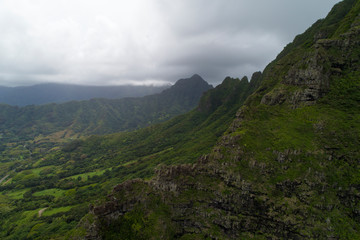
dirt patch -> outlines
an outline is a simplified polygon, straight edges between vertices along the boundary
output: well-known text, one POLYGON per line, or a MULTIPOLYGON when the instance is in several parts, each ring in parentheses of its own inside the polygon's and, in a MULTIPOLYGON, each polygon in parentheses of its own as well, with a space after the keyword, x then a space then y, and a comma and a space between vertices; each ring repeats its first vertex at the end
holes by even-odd
POLYGON ((0 184, 8 177, 10 176, 8 175, 7 175, 1 179, 0 180, 0 184))
POLYGON ((39 209, 38 216, 39 217, 41 217, 43 213, 47 208, 48 207, 44 208, 40 210, 39 209))
POLYGON ((3 183, 3 185, 5 185, 11 181, 12 179, 13 178, 9 178, 8 180, 3 183))

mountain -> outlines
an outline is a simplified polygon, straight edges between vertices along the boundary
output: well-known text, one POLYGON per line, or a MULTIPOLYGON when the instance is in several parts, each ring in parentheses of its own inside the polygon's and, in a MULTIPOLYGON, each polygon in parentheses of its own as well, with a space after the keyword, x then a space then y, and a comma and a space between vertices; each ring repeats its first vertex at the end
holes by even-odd
MULTIPOLYGON (((346 0, 336 4, 327 17, 317 22, 303 34, 298 36, 264 71, 260 86, 245 102, 224 134, 208 154, 201 156, 196 163, 158 167, 154 177, 146 180, 138 179, 127 181, 114 187, 112 193, 95 205, 91 205, 89 213, 73 233, 74 239, 356 239, 360 238, 360 184, 359 180, 360 138, 360 22, 360 2, 356 0, 346 0)), ((211 109, 212 103, 204 104, 211 109)))
POLYGON ((155 94, 165 90, 169 86, 162 86, 158 87, 154 86, 135 86, 131 85, 117 86, 87 86, 64 84, 54 84, 48 83, 46 84, 40 84, 32 86, 10 87, 6 87, 0 86, 0 103, 19 106, 34 105, 38 105, 52 103, 60 103, 77 100, 88 100, 96 98, 118 99, 128 97, 142 97, 148 95, 155 94))
MULTIPOLYGON (((227 77, 222 84, 205 92, 202 97, 198 106, 188 113, 178 116, 168 121, 131 132, 123 132, 102 136, 95 136, 86 137, 61 145, 54 146, 46 142, 40 143, 8 144, 2 149, 0 161, 0 215, 0 239, 61 239, 65 236, 77 231, 76 227, 81 219, 88 213, 88 208, 90 203, 105 196, 117 183, 136 178, 151 178, 154 174, 155 169, 161 165, 180 164, 190 164, 195 162, 197 158, 209 151, 231 122, 237 110, 257 87, 261 81, 262 74, 258 72, 253 75, 250 83, 246 77, 240 80, 227 77)), ((188 84, 203 84, 199 76, 194 76, 194 79, 184 79, 175 85, 177 89, 170 89, 165 92, 170 96, 174 96, 177 92, 180 101, 182 94, 189 95, 185 92, 197 90, 193 87, 189 91, 188 84)))
MULTIPOLYGON (((94 129, 85 124, 79 134, 85 136, 74 141, 54 146, 46 142, 8 142, 2 148, 0 164, 0 239, 11 239, 358 239, 360 227, 360 182, 358 162, 360 158, 360 60, 360 2, 355 0, 345 0, 334 7, 326 18, 318 21, 304 33, 295 38, 262 73, 255 73, 251 80, 226 78, 221 85, 204 93, 197 107, 190 112, 165 122, 131 132, 123 132, 102 136, 84 137, 94 129)), ((12 113, 22 109, 4 105, 4 112, 12 113)), ((24 128, 29 132, 34 130, 32 123, 24 128)), ((168 97, 177 95, 167 92, 168 97)))
POLYGON ((139 98, 107 99, 93 99, 86 101, 73 101, 61 104, 49 104, 37 106, 34 105, 22 107, 18 107, 6 105, 0 105, 0 131, 2 138, 5 142, 14 141, 26 141, 40 137, 47 141, 52 140, 56 141, 72 137, 73 138, 94 134, 106 134, 137 129, 155 123, 167 120, 177 115, 187 112, 196 106, 200 98, 202 93, 212 88, 209 84, 198 75, 195 75, 187 79, 181 79, 168 89, 166 89, 160 93, 139 98))

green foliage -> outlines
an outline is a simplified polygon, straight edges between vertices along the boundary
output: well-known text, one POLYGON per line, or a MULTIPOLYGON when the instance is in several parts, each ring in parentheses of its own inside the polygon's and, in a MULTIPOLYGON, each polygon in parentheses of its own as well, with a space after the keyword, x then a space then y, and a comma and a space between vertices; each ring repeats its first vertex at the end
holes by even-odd
POLYGON ((47 189, 33 193, 33 196, 44 196, 48 195, 49 196, 55 196, 53 197, 57 198, 62 196, 67 192, 61 189, 56 189, 56 188, 54 189, 47 189))
MULTIPOLYGON (((100 218, 100 233, 103 239, 173 239, 179 226, 174 219, 186 222, 195 222, 204 227, 205 232, 188 231, 181 239, 203 239, 210 235, 220 239, 228 233, 213 222, 219 217, 226 218, 229 223, 251 221, 261 215, 261 221, 271 220, 270 224, 286 223, 305 238, 326 238, 330 229, 335 238, 359 238, 358 204, 360 171, 358 164, 360 140, 359 85, 359 73, 345 67, 341 73, 331 77, 331 86, 326 96, 315 105, 295 107, 289 103, 270 105, 259 104, 263 96, 281 93, 288 98, 301 87, 280 83, 291 67, 298 62, 301 69, 307 69, 307 63, 301 63, 304 55, 315 51, 313 44, 318 38, 336 38, 349 29, 359 6, 354 0, 345 0, 334 8, 327 18, 319 21, 285 48, 275 61, 266 68, 264 75, 254 74, 252 81, 226 78, 222 84, 204 94, 197 109, 163 123, 130 132, 125 132, 102 136, 94 136, 58 143, 39 135, 60 132, 60 138, 75 134, 105 133, 127 129, 132 129, 169 118, 179 112, 179 101, 190 107, 193 98, 181 100, 181 96, 191 91, 181 82, 177 87, 179 94, 167 91, 160 95, 145 99, 145 104, 131 98, 127 102, 98 100, 61 105, 32 106, 25 109, 0 108, 0 112, 16 119, 17 129, 5 122, 2 143, 1 175, 9 174, 9 182, 1 184, 0 207, 1 205, 0 234, 1 239, 61 239, 68 233, 83 237, 86 231, 82 228, 74 229, 81 219, 92 223, 97 220, 88 212, 88 204, 100 199, 99 205, 114 185, 130 179, 138 178, 147 179, 153 177, 154 169, 165 165, 187 163, 194 163, 201 155, 209 152, 231 123, 238 109, 246 102, 237 121, 238 129, 231 128, 208 157, 207 169, 187 175, 182 173, 170 175, 172 181, 183 187, 176 195, 164 191, 161 195, 152 189, 150 184, 143 184, 133 181, 129 191, 124 190, 115 194, 117 201, 140 198, 131 211, 110 222, 100 218), (174 206, 186 206, 186 210, 201 211, 202 215, 173 215, 174 206), (229 203, 239 200, 248 201, 251 212, 229 203), (117 110, 121 108, 126 109, 123 116, 117 110), (36 124, 28 127, 29 119, 36 124), (40 217, 38 211, 46 209, 43 213, 40 217), (229 209, 236 209, 234 215, 229 209)), ((242 233, 241 237, 258 239, 271 238, 275 236, 261 228, 251 232, 242 233)), ((325 57, 338 58, 339 53, 332 48, 325 57)))
MULTIPOLYGON (((161 190, 157 188, 144 190, 140 197, 141 201, 116 221, 111 222, 113 229, 105 229, 107 225, 102 222, 104 216, 98 215, 103 234, 110 233, 119 234, 123 231, 130 238, 143 238, 139 231, 153 230, 152 225, 147 225, 147 214, 154 209, 151 193, 158 192, 162 195, 161 202, 172 210, 156 219, 171 219, 170 223, 165 220, 164 229, 172 222, 179 230, 178 239, 203 239, 207 236, 220 239, 280 239, 284 238, 315 239, 359 239, 360 226, 359 213, 360 206, 359 193, 360 172, 359 161, 360 157, 359 66, 359 57, 355 56, 359 51, 357 25, 352 25, 359 13, 359 1, 345 0, 334 7, 328 17, 315 23, 309 30, 295 39, 264 72, 262 84, 246 101, 234 123, 238 128, 231 127, 204 160, 190 171, 184 167, 164 169, 156 178, 161 190), (317 101, 298 104, 291 101, 295 93, 304 88, 314 90, 310 79, 300 79, 311 83, 300 84, 283 81, 297 66, 302 70, 308 70, 307 55, 319 57, 318 68, 324 68, 328 74, 330 87, 324 87, 325 97, 317 101), (278 96, 280 92, 287 101, 261 104, 264 95, 278 96), (322 38, 326 39, 321 43, 329 43, 323 47, 314 45, 315 41, 322 38), (165 190, 175 185, 177 190, 165 190), (331 70, 340 66, 340 72, 331 70), (350 34, 347 38, 343 33, 350 34), (350 51, 351 57, 346 56, 350 51)), ((223 106, 230 101, 222 102, 229 96, 228 91, 236 87, 238 80, 227 79, 214 95, 210 90, 200 102, 198 110, 204 114, 219 106, 223 106)), ((136 184, 129 183, 127 189, 116 195, 116 204, 129 203, 140 192, 136 184)), ((175 150, 174 146, 164 149, 159 156, 163 154, 175 150)), ((180 129, 175 135, 182 135, 180 129)), ((304 78, 308 77, 305 71, 304 78)))
MULTIPOLYGON (((50 216, 56 214, 64 212, 68 212, 69 211, 74 207, 70 206, 65 206, 67 207, 63 207, 55 208, 47 209, 43 212, 42 216, 47 217, 45 216, 50 216)), ((76 208, 75 206, 74 209, 76 208)))
MULTIPOLYGON (((214 107, 210 110, 203 111, 198 108, 184 115, 180 115, 169 121, 132 132, 125 132, 102 136, 92 136, 62 143, 45 144, 43 137, 40 141, 27 141, 25 150, 31 151, 31 156, 11 162, 4 171, 11 169, 16 170, 10 174, 11 182, 0 187, 0 191, 4 194, 5 199, 10 199, 15 202, 6 202, 7 208, 7 215, 1 220, 0 237, 6 239, 11 239, 19 234, 36 239, 42 233, 48 238, 59 237, 74 227, 78 222, 88 211, 88 203, 100 198, 107 194, 113 186, 126 180, 136 178, 148 178, 152 176, 156 167, 160 164, 193 163, 201 155, 208 152, 230 123, 237 110, 246 98, 255 89, 254 84, 243 81, 228 79, 224 82, 231 81, 233 87, 226 90, 228 94, 221 90, 222 84, 210 93, 210 97, 205 95, 202 101, 212 101, 213 97, 224 103, 214 107), (33 217, 23 221, 18 217, 25 211, 32 211, 33 217), (36 213, 45 208, 40 218, 36 213), (11 228, 11 222, 18 223, 17 227, 11 228)), ((128 215, 125 220, 128 224, 123 228, 131 227, 128 233, 130 239, 150 239, 154 232, 168 236, 168 232, 162 232, 162 222, 157 220, 159 216, 164 215, 165 208, 155 205, 157 210, 146 214, 143 221, 137 221, 138 215, 128 215), (146 232, 149 228, 154 230, 146 232)), ((17 149, 23 149, 23 143, 14 143, 17 149)), ((7 150, 2 153, 4 157, 10 156, 11 152, 7 150)), ((116 232, 106 235, 110 239, 116 236, 116 232)), ((182 91, 186 91, 186 87, 181 84, 182 91)))
POLYGON ((330 38, 333 36, 338 36, 343 33, 349 29, 351 20, 353 20, 352 16, 350 21, 349 17, 345 17, 348 13, 354 12, 353 6, 357 3, 358 4, 356 0, 345 0, 335 5, 325 19, 319 20, 303 33, 295 37, 292 43, 288 44, 280 54, 278 55, 276 60, 279 60, 287 55, 292 53, 296 49, 300 47, 305 46, 309 47, 313 45, 317 39, 322 38, 330 38))
POLYGON ((199 76, 196 75, 191 78, 179 80, 175 85, 159 94, 152 95, 140 98, 108 99, 94 99, 87 101, 74 101, 61 104, 49 104, 37 106, 32 105, 20 108, 4 105, 0 105, 0 119, 1 123, 0 132, 2 136, 0 143, 13 141, 16 142, 29 140, 39 138, 47 142, 58 141, 71 137, 87 136, 93 134, 107 134, 122 131, 127 131, 136 129, 167 120, 177 115, 182 114, 194 108, 197 104, 203 92, 204 92, 212 87, 199 76))
POLYGON ((360 94, 358 90, 360 87, 360 72, 352 72, 345 76, 335 78, 331 86, 331 90, 329 94, 323 99, 322 98, 322 102, 330 104, 331 106, 340 110, 348 111, 350 112, 359 110, 360 105, 360 94))
POLYGON ((170 224, 169 226, 170 221, 168 211, 168 207, 164 205, 158 205, 158 200, 152 198, 151 211, 144 213, 140 207, 124 215, 119 217, 116 221, 112 222, 101 230, 102 234, 102 239, 114 239, 135 240, 142 239, 146 240, 167 239, 171 239, 174 233, 170 224))

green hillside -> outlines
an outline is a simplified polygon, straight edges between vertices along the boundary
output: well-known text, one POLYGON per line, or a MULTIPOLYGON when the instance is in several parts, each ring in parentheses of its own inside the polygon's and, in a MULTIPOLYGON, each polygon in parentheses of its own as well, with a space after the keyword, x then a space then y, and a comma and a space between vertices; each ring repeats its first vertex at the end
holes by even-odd
MULTIPOLYGON (((256 88, 261 80, 261 73, 255 73, 250 83, 245 77, 243 80, 226 78, 222 84, 206 92, 201 99, 198 107, 192 111, 161 124, 151 126, 132 132, 125 132, 102 136, 93 136, 76 140, 68 143, 61 147, 55 147, 44 153, 38 143, 31 153, 25 146, 19 146, 15 149, 8 148, 2 154, 12 156, 11 151, 22 151, 24 158, 16 160, 9 157, 1 162, 0 177, 7 176, 0 185, 0 202, 1 206, 0 229, 0 239, 62 239, 70 230, 75 228, 82 217, 88 213, 89 203, 93 203, 108 193, 115 184, 131 179, 140 178, 150 179, 154 174, 154 170, 162 165, 192 163, 203 154, 207 153, 226 129, 234 117, 237 110, 245 100, 256 88)), ((42 149, 47 149, 45 144, 42 149)))
POLYGON ((23 107, 15 107, 7 105, 0 105, 0 143, 18 142, 32 140, 51 142, 57 142, 71 137, 76 138, 93 134, 107 134, 116 132, 133 130, 167 120, 177 115, 182 114, 191 110, 196 106, 203 92, 213 88, 197 74, 190 78, 184 79, 180 79, 176 84, 160 93, 140 98, 106 99, 94 99, 86 101, 75 101, 59 104, 34 105, 23 107))
POLYGON ((81 220, 81 224, 73 234, 74 238, 85 239, 360 239, 360 173, 359 169, 360 147, 360 1, 346 0, 335 6, 326 18, 317 22, 307 31, 295 39, 264 71, 260 87, 246 101, 224 134, 209 154, 201 156, 196 163, 160 167, 153 178, 146 180, 133 180, 117 185, 109 196, 91 208, 89 214, 81 220))

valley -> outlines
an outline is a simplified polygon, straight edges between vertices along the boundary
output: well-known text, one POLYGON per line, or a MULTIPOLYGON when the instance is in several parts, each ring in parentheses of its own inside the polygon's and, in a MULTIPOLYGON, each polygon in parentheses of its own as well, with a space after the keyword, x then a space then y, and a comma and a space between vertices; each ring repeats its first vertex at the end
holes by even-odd
POLYGON ((0 185, 3 208, 2 237, 8 239, 39 237, 43 234, 54 237, 58 236, 74 228, 89 209, 89 203, 100 198, 119 182, 137 178, 149 179, 153 176, 155 168, 160 165, 167 165, 177 163, 192 163, 200 156, 208 151, 226 129, 225 122, 230 123, 233 115, 249 94, 255 90, 259 83, 261 77, 261 73, 255 73, 250 84, 247 78, 241 80, 228 78, 220 85, 204 94, 196 108, 185 115, 181 115, 165 123, 161 123, 131 132, 125 132, 102 136, 82 137, 73 141, 65 138, 61 141, 50 142, 40 138, 32 142, 28 140, 26 147, 20 145, 5 149, 2 160, 2 174, 12 171, 7 182, 0 185), (60 229, 53 233, 53 228, 60 229))
POLYGON ((16 107, 0 105, 0 238, 5 240, 26 239, 81 239, 85 240, 116 239, 285 239, 360 239, 360 39, 360 2, 356 0, 344 0, 335 5, 326 18, 317 21, 303 33, 299 35, 261 72, 254 72, 250 79, 226 77, 215 89, 198 75, 179 80, 175 85, 158 94, 143 97, 115 100, 97 99, 39 106, 16 107))
POLYGON ((202 155, 195 163, 160 167, 153 178, 127 181, 115 186, 110 194, 99 204, 93 205, 74 235, 84 239, 358 239, 360 227, 358 215, 359 197, 360 121, 359 43, 360 5, 358 1, 347 0, 335 5, 327 17, 317 22, 303 34, 296 37, 263 72, 261 84, 237 112, 235 118, 208 154, 202 155))

